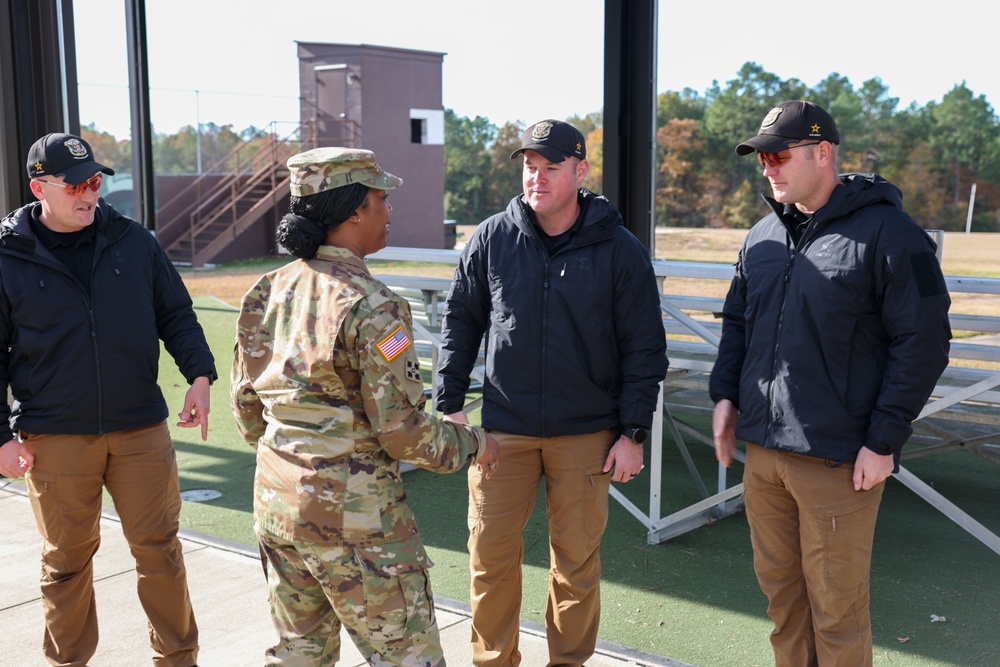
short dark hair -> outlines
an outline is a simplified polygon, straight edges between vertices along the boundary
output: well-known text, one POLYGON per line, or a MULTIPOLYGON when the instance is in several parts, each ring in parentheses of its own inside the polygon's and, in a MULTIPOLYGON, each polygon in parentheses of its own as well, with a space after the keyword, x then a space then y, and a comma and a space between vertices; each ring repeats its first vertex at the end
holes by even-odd
POLYGON ((294 195, 290 197, 289 213, 282 218, 276 232, 276 239, 291 255, 302 259, 311 259, 315 256, 319 246, 323 244, 328 232, 353 215, 358 208, 367 206, 368 186, 358 183, 354 183, 302 197, 294 195))

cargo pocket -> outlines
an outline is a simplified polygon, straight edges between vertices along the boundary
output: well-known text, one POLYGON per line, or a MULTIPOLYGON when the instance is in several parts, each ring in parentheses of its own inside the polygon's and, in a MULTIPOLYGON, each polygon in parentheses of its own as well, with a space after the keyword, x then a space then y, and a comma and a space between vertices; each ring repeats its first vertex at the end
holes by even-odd
MULTIPOLYGON (((31 505, 39 533, 44 541, 42 559, 45 567, 56 573, 80 571, 100 545, 99 523, 101 515, 101 483, 90 476, 59 474, 41 471, 34 467, 26 474, 26 484, 33 499, 31 505)), ((52 574, 52 578, 58 578, 59 574, 52 574)))
POLYGON ((366 608, 366 621, 373 641, 390 642, 422 632, 436 622, 430 581, 426 570, 432 565, 418 539, 399 543, 369 547, 359 547, 355 549, 362 571, 362 582, 366 608))
POLYGON ((857 492, 856 502, 825 510, 825 578, 828 586, 834 591, 853 592, 868 586, 872 548, 878 509, 885 482, 867 492, 857 492))

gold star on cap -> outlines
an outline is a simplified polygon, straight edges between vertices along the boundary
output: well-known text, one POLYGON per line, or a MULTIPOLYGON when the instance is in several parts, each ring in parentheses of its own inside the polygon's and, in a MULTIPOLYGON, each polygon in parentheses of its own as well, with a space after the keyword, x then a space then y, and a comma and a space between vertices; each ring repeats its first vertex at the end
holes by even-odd
POLYGON ((579 151, 581 150, 581 143, 579 142, 577 142, 576 146, 576 150, 579 151))
POLYGON ((41 171, 43 168, 43 164, 40 162, 36 162, 35 166, 35 170, 37 171, 41 171))
POLYGON ((820 129, 820 125, 818 124, 813 124, 811 127, 811 132, 814 133, 819 133, 820 129))

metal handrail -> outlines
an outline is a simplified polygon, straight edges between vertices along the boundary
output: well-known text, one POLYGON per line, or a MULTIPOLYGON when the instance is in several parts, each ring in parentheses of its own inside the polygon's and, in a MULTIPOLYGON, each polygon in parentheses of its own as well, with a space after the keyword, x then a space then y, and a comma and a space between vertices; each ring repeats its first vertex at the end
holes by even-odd
MULTIPOLYGON (((186 233, 163 245, 168 254, 186 241, 189 245, 190 261, 193 266, 201 265, 198 238, 226 213, 232 214, 231 227, 239 222, 238 205, 249 198, 269 199, 271 193, 261 196, 253 191, 254 187, 270 178, 273 184, 282 180, 274 178, 276 171, 282 168, 287 157, 303 147, 298 137, 301 127, 285 138, 280 140, 272 133, 268 135, 271 139, 262 147, 256 144, 254 152, 247 161, 241 161, 239 152, 233 152, 237 159, 236 168, 213 185, 212 193, 206 198, 194 200, 177 218, 187 217, 188 226, 186 233)), ((186 190, 190 194, 193 187, 197 185, 197 181, 186 190)), ((195 193, 200 193, 200 185, 195 193)))
POLYGON ((174 252, 185 243, 189 244, 188 252, 191 265, 198 266, 218 253, 262 215, 261 209, 264 204, 273 205, 285 191, 287 176, 280 174, 288 157, 298 151, 307 150, 319 145, 319 122, 338 122, 347 126, 347 138, 340 140, 348 146, 356 146, 359 128, 353 121, 314 118, 307 121, 283 139, 279 138, 272 122, 269 130, 255 135, 255 139, 267 137, 268 141, 263 145, 248 142, 236 148, 201 175, 163 206, 160 210, 166 210, 180 200, 189 202, 183 209, 159 228, 160 242, 168 253, 174 252), (209 183, 208 177, 216 178, 218 169, 235 163, 234 167, 220 179, 212 182, 210 191, 203 196, 202 189, 209 183), (173 238, 168 232, 181 220, 187 220, 187 229, 173 238), (268 191, 263 194, 256 188, 270 180, 268 191), (224 230, 217 229, 227 215, 229 219, 224 230), (206 242, 200 240, 207 232, 215 235, 206 242), (245 152, 253 148, 253 153, 244 159, 245 152))
MULTIPOLYGON (((195 178, 195 180, 165 203, 160 206, 158 210, 164 210, 180 201, 189 201, 188 206, 183 209, 181 213, 160 227, 161 228, 168 226, 176 219, 186 214, 201 200, 200 189, 207 179, 216 176, 221 172, 229 171, 225 166, 236 160, 237 168, 240 163, 240 154, 251 146, 251 142, 265 136, 276 137, 276 123, 272 122, 257 134, 233 148, 229 153, 212 164, 195 178), (193 190, 195 195, 191 197, 193 190)), ((300 132, 301 126, 292 132, 289 137, 300 132)))

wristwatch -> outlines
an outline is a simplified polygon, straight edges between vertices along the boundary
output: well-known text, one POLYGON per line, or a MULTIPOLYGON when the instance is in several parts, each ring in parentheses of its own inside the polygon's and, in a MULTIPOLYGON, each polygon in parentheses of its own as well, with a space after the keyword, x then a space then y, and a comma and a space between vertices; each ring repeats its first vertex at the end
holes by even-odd
POLYGON ((622 434, 638 444, 643 444, 647 438, 648 430, 640 426, 625 426, 623 429, 622 434))

